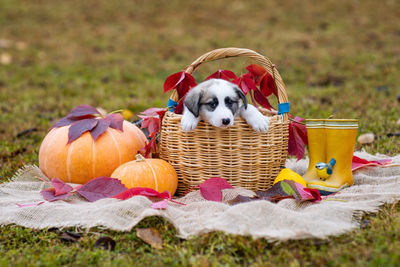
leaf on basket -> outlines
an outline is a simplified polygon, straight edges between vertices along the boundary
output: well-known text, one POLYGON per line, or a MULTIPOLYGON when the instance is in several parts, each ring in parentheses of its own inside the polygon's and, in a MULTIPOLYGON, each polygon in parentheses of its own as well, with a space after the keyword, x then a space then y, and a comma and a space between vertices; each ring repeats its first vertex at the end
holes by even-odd
POLYGON ((182 71, 168 76, 164 84, 164 93, 174 89, 176 89, 179 97, 179 99, 183 98, 189 90, 193 87, 197 85, 193 76, 185 71, 182 71))
POLYGON ((113 197, 123 192, 127 189, 121 182, 119 179, 112 178, 108 177, 98 177, 88 182, 77 190, 76 192, 82 196, 89 201, 92 202, 105 198, 113 197))
POLYGON ((360 158, 356 156, 353 156, 351 168, 352 168, 352 171, 354 171, 364 167, 371 166, 380 166, 392 163, 392 160, 390 159, 383 159, 374 161, 370 161, 360 158))
POLYGON ((258 103, 263 107, 269 110, 271 110, 273 108, 269 101, 268 100, 259 90, 255 90, 254 93, 254 97, 257 102, 258 103))
POLYGON ((245 95, 252 90, 258 90, 255 83, 254 82, 251 75, 248 73, 246 74, 236 78, 231 82, 235 84, 242 90, 245 95))
POLYGON ((219 202, 223 201, 222 200, 222 191, 220 190, 227 189, 233 189, 233 187, 224 179, 219 177, 215 177, 207 180, 201 184, 199 185, 202 196, 207 200, 219 202))
POLYGON ((296 156, 299 161, 304 155, 305 151, 305 147, 308 143, 307 136, 306 126, 300 123, 305 120, 303 118, 295 117, 295 119, 290 122, 289 125, 289 131, 288 150, 288 154, 296 156))
POLYGON ((256 85, 260 85, 262 79, 265 75, 267 73, 266 69, 259 65, 255 64, 252 64, 246 67, 246 68, 251 75, 252 78, 256 84, 256 85))
POLYGON ((213 79, 213 78, 218 79, 223 79, 229 81, 233 80, 233 79, 237 78, 235 74, 232 71, 220 69, 219 70, 207 77, 206 80, 213 79))
POLYGON ((271 74, 267 73, 263 76, 263 77, 260 84, 260 89, 264 96, 268 97, 269 95, 274 94, 277 98, 278 96, 278 94, 276 85, 274 80, 271 74))

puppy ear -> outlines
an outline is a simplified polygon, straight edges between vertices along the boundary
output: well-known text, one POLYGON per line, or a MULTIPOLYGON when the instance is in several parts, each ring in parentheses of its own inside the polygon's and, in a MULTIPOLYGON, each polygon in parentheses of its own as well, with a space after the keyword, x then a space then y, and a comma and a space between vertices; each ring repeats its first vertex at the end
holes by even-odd
POLYGON ((201 90, 194 90, 192 89, 187 95, 184 102, 185 105, 188 109, 196 118, 199 117, 200 109, 201 104, 200 103, 203 96, 203 91, 201 90))
POLYGON ((247 101, 246 97, 242 91, 239 87, 235 86, 234 89, 239 98, 242 99, 245 109, 247 109, 248 102, 247 101))

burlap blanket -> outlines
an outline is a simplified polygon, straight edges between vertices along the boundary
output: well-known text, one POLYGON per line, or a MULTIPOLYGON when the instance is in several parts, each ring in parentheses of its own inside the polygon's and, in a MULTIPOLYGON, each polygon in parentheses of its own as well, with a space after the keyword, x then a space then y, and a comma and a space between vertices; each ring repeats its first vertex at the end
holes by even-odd
MULTIPOLYGON (((227 233, 252 236, 256 238, 265 238, 269 240, 280 240, 310 238, 322 238, 347 232, 358 227, 363 212, 376 212, 383 203, 392 203, 400 199, 400 167, 368 167, 354 172, 354 185, 318 203, 299 203, 293 199, 283 200, 276 204, 262 200, 230 206, 227 201, 234 198, 239 194, 246 195, 252 195, 251 191, 240 189, 225 189, 223 203, 205 201, 198 191, 190 193, 177 200, 187 204, 186 206, 170 203, 166 210, 156 210, 151 208, 152 202, 143 196, 137 196, 127 200, 104 199, 91 203, 77 196, 65 201, 46 202, 36 206, 20 206, 16 204, 36 203, 44 201, 39 192, 48 185, 41 180, 46 178, 36 166, 26 166, 15 175, 11 182, 0 184, 0 225, 14 224, 37 229, 49 227, 68 227, 73 226, 87 228, 98 226, 121 231, 129 231, 144 218, 150 216, 160 216, 165 218, 175 226, 180 237, 184 238, 213 231, 222 231, 227 233)), ((286 166, 301 174, 306 171, 308 160, 297 161, 288 159, 286 166)), ((370 160, 382 159, 382 155, 373 156, 363 152, 355 155, 370 160)), ((395 163, 400 163, 400 155, 392 158, 395 163)))

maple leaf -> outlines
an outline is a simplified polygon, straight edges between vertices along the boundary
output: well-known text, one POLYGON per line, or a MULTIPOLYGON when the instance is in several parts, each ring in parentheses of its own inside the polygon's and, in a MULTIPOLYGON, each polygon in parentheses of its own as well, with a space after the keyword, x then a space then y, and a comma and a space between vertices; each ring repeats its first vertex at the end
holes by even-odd
POLYGON ((113 197, 123 192, 127 189, 121 182, 119 179, 107 177, 100 177, 93 179, 88 182, 75 191, 89 201, 92 202, 105 198, 113 197))
POLYGON ((167 78, 164 84, 164 93, 174 89, 176 89, 178 93, 178 95, 180 99, 184 97, 191 88, 197 85, 193 76, 185 71, 183 71, 173 74, 168 77, 167 78))
POLYGON ((220 69, 219 70, 207 77, 206 80, 213 79, 223 79, 229 81, 230 81, 237 78, 235 74, 232 71, 220 69))
POLYGON ((252 90, 257 90, 256 84, 254 82, 252 78, 251 74, 248 73, 246 74, 236 78, 231 82, 235 84, 242 90, 245 95, 252 90))
POLYGON ((95 108, 89 105, 79 105, 71 110, 69 114, 68 113, 67 118, 80 118, 89 116, 96 117, 93 115, 97 114, 100 114, 100 112, 95 108))

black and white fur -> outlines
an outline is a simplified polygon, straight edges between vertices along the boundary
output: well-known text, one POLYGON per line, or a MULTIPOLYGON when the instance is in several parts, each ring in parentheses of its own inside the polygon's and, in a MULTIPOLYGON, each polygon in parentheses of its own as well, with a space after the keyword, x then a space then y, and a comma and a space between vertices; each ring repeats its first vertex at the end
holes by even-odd
POLYGON ((254 130, 261 132, 266 132, 269 127, 269 119, 263 115, 252 105, 248 104, 245 96, 238 86, 223 79, 211 79, 201 83, 189 91, 185 99, 184 106, 183 116, 181 120, 181 126, 183 131, 190 131, 196 128, 197 125, 200 120, 204 120, 214 126, 219 127, 228 127, 234 125, 234 119, 237 115, 243 117, 254 130))

